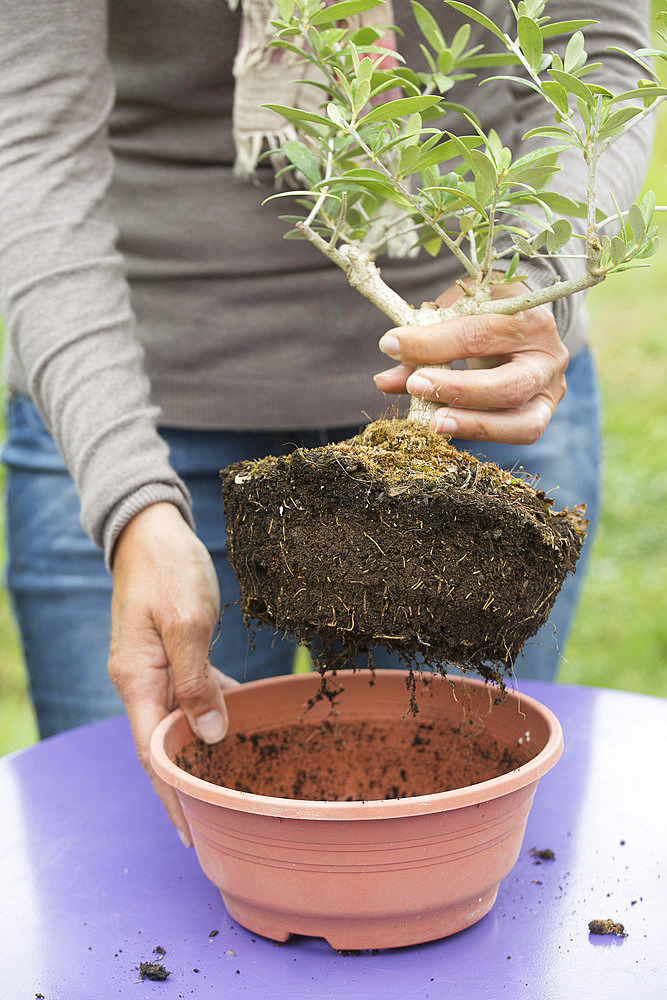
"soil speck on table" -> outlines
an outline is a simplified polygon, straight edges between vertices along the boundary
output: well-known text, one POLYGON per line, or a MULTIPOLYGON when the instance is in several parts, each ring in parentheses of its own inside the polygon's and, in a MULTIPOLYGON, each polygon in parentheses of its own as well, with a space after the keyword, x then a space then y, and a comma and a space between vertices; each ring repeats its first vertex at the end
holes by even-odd
POLYGON ((139 968, 141 980, 147 979, 153 981, 165 981, 171 972, 166 970, 164 965, 150 962, 141 962, 139 968))
POLYGON ((628 933, 625 929, 623 924, 615 922, 611 919, 602 920, 598 919, 594 919, 589 922, 588 926, 590 934, 602 935, 611 934, 621 937, 627 937, 628 933))
POLYGON ((551 861, 555 860, 555 854, 553 850, 549 849, 538 849, 534 847, 530 849, 530 855, 535 859, 534 863, 539 864, 543 861, 551 861))

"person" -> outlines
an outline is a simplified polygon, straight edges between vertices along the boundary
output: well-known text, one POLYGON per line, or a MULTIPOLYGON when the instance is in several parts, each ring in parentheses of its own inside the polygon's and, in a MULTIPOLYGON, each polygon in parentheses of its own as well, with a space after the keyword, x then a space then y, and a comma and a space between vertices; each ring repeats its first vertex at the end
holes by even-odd
MULTIPOLYGON (((595 378, 581 296, 512 317, 436 324, 426 332, 403 328, 386 333, 380 347, 397 363, 376 377, 383 318, 305 243, 283 241, 282 204, 261 205, 274 185, 271 168, 262 160, 250 182, 236 176, 233 133, 234 73, 241 14, 220 0, 1 0, 0 201, 0 307, 6 323, 7 437, 3 455, 7 470, 8 585, 20 629, 41 736, 117 712, 125 705, 141 761, 149 773, 148 742, 155 724, 178 702, 202 739, 215 743, 226 731, 224 685, 290 671, 294 650, 289 640, 260 629, 251 644, 238 611, 236 583, 226 558, 218 470, 234 461, 350 437, 368 414, 381 415, 387 395, 410 390, 449 402, 437 429, 505 467, 524 466, 561 505, 586 502, 593 527, 597 519, 599 448, 595 378), (438 371, 428 364, 478 355, 498 355, 500 366, 484 372, 438 371), (212 644, 221 604, 225 608, 220 635, 212 644)), ((590 3, 589 55, 604 57, 606 82, 623 91, 634 85, 637 67, 621 53, 604 51, 615 42, 630 50, 647 44, 647 4, 590 3)), ((459 95, 514 148, 544 114, 531 91, 501 81, 479 93, 464 80, 459 95)), ((554 677, 575 606, 582 570, 566 582, 549 624, 516 663, 518 676, 554 677)), ((410 302, 449 296, 458 274, 455 260, 419 258, 383 261, 383 275, 410 302)), ((624 204, 636 193, 647 158, 648 124, 629 131, 600 168, 600 196, 606 207, 611 189, 624 204)), ((396 3, 393 17, 408 66, 420 63, 419 38, 406 5, 396 3)), ((535 287, 569 273, 570 260, 522 264, 526 284, 535 287)), ((174 796, 151 775, 172 820, 187 843, 187 827, 174 796)), ((451 39, 460 16, 437 0, 426 4, 451 39)), ((582 165, 572 162, 558 179, 564 193, 581 195, 582 165)), ((548 10, 555 21, 579 14, 568 0, 553 0, 548 10)), ((482 6, 499 24, 509 23, 509 5, 492 0, 482 6)), ((264 0, 244 0, 247 18, 264 0)))

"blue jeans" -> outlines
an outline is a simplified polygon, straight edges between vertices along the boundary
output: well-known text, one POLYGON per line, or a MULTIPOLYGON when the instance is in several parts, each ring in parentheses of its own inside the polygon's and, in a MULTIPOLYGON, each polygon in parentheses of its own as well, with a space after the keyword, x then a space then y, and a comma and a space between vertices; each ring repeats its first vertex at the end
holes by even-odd
MULTIPOLYGON (((109 647, 111 581, 101 554, 81 529, 79 504, 75 488, 54 443, 30 399, 15 395, 9 402, 6 443, 1 456, 7 467, 7 582, 21 637, 41 736, 45 736, 123 711, 122 705, 109 680, 106 667, 109 647)), ((241 681, 290 672, 295 652, 294 641, 261 627, 250 640, 238 606, 238 584, 226 557, 218 469, 239 460, 278 453, 293 446, 314 447, 355 434, 357 426, 326 431, 258 432, 218 432, 160 428, 170 448, 171 462, 190 489, 198 533, 211 554, 219 577, 223 613, 222 630, 210 653, 213 664, 241 681)), ((599 459, 597 397, 592 360, 586 350, 573 359, 568 374, 568 392, 539 443, 523 448, 461 441, 462 447, 507 467, 523 466, 532 473, 539 473, 541 488, 555 493, 558 507, 586 501, 593 526, 597 520, 599 459)), ((559 656, 570 627, 583 574, 582 565, 591 546, 587 542, 576 576, 568 576, 549 621, 527 646, 514 668, 518 677, 553 678, 557 672, 559 656)), ((397 658, 381 648, 373 653, 377 667, 398 667, 397 658)))

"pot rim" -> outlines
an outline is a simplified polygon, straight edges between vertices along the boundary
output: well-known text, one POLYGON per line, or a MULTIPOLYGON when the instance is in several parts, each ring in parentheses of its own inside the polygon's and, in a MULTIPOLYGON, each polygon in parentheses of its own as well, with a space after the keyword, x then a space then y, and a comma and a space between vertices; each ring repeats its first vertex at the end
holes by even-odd
MULTIPOLYGON (((156 774, 179 793, 210 804, 238 811, 276 817, 309 820, 372 820, 432 814, 477 805, 509 794, 534 784, 558 762, 563 750, 563 737, 561 725, 554 713, 535 698, 517 691, 507 689, 507 696, 537 712, 547 723, 549 734, 546 744, 536 756, 515 770, 486 781, 456 789, 424 795, 393 799, 346 801, 301 800, 255 794, 219 786, 191 774, 176 765, 167 754, 164 746, 168 733, 186 717, 179 707, 159 722, 152 735, 150 743, 150 762, 156 774)), ((236 693, 247 693, 252 687, 290 683, 309 684, 314 676, 319 684, 319 674, 284 675, 248 682, 224 692, 226 701, 232 701, 236 693)), ((487 687, 487 683, 476 678, 452 676, 450 680, 477 688, 487 687)), ((374 671, 374 678, 408 676, 408 671, 386 669, 374 671)), ((371 670, 354 670, 354 676, 371 676, 371 670)), ((444 678, 434 674, 433 680, 444 682, 444 678)))

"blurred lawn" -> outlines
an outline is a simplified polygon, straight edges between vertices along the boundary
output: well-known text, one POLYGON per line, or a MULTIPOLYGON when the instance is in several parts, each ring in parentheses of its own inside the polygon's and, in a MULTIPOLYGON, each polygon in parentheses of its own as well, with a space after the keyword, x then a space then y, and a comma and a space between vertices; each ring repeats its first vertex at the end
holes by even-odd
MULTIPOLYGON (((667 506, 667 394, 665 390, 665 340, 667 336, 667 216, 661 219, 663 246, 648 269, 629 272, 613 277, 589 294, 594 345, 599 364, 604 410, 604 510, 576 624, 560 673, 562 682, 620 688, 667 697, 667 530, 664 523, 667 506)), ((0 755, 35 741, 36 729, 6 591, 0 587, 0 755)), ((662 114, 647 186, 656 192, 659 204, 666 204, 667 113, 662 114)), ((3 546, 0 538, 0 561, 4 561, 3 546)))

